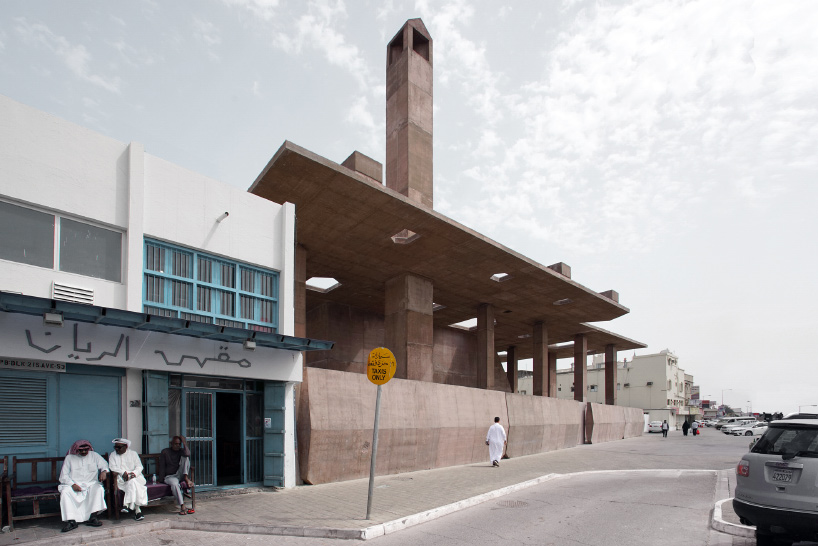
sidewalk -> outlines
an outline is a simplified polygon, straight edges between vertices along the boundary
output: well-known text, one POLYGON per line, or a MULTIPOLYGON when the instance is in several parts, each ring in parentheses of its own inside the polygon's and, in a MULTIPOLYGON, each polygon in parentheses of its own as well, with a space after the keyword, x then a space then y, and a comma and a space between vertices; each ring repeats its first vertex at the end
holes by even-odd
MULTIPOLYGON (((574 448, 502 461, 499 468, 492 467, 488 462, 447 468, 376 477, 371 519, 365 520, 369 479, 281 490, 267 489, 237 490, 197 495, 197 514, 179 516, 171 505, 145 508, 145 521, 136 522, 128 518, 118 521, 103 519, 104 526, 97 529, 83 526, 69 533, 60 533, 62 522, 56 517, 19 523, 14 533, 0 533, 0 546, 25 543, 50 544, 78 544, 166 529, 180 529, 242 533, 354 539, 368 539, 444 515, 550 479, 556 475, 597 470, 671 469, 719 470, 714 501, 730 497, 728 460, 735 458, 731 454, 679 454, 672 436, 664 441, 646 433, 643 437, 602 444, 578 446, 574 448)), ((717 530, 730 533, 730 524, 739 524, 727 501, 721 507, 725 529, 717 530)))

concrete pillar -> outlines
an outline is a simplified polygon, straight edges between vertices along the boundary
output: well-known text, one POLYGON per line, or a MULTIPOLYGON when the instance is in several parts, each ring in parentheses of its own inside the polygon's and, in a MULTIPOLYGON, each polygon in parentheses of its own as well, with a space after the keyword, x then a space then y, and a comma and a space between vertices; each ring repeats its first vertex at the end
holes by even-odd
POLYGON ((478 388, 482 388, 490 390, 494 388, 494 372, 495 358, 494 335, 494 310, 492 305, 488 304, 481 304, 478 309, 477 318, 477 378, 478 388))
POLYGON ((386 282, 385 291, 385 343, 395 356, 397 364, 396 378, 433 382, 432 350, 433 346, 433 321, 432 312, 433 285, 428 279, 410 274, 402 274, 386 282))
POLYGON ((306 248, 302 245, 296 243, 295 252, 294 295, 294 335, 297 337, 307 337, 306 330, 306 288, 307 274, 306 270, 307 254, 306 248))
POLYGON ((512 393, 518 393, 518 365, 515 346, 509 346, 506 351, 507 355, 507 377, 512 393))
POLYGON ((548 349, 548 335, 547 328, 544 322, 535 322, 532 333, 533 347, 533 395, 538 396, 549 396, 548 383, 547 365, 549 356, 548 349))
POLYGON ((617 352, 614 344, 607 344, 605 350, 605 404, 610 405, 616 405, 616 399, 617 393, 616 389, 617 383, 617 352))
POLYGON ((582 402, 586 402, 587 370, 587 340, 585 334, 576 334, 574 340, 574 400, 582 402))
POLYGON ((558 397, 557 390, 557 361, 556 354, 552 353, 548 353, 548 358, 547 381, 548 384, 547 397, 558 397))
POLYGON ((431 37, 420 19, 410 19, 387 45, 386 92, 386 186, 429 208, 433 207, 433 62, 431 37))

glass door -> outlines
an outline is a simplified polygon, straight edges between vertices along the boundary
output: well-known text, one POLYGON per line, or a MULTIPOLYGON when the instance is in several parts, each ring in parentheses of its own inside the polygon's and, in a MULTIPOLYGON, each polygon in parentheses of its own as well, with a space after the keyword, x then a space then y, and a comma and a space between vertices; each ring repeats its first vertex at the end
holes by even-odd
POLYGON ((194 480, 197 486, 209 486, 216 485, 216 478, 214 470, 214 450, 215 444, 214 429, 215 401, 213 392, 186 391, 185 396, 185 433, 191 454, 191 464, 194 468, 194 480))

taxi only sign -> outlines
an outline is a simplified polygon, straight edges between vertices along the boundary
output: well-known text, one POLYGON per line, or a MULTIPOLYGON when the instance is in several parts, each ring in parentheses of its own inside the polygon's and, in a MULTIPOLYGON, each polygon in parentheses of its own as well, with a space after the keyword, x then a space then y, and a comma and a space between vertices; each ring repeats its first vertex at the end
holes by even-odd
POLYGON ((388 382, 394 375, 396 371, 396 361, 392 352, 388 348, 380 347, 372 350, 369 355, 367 366, 367 375, 370 381, 377 385, 382 385, 388 382))

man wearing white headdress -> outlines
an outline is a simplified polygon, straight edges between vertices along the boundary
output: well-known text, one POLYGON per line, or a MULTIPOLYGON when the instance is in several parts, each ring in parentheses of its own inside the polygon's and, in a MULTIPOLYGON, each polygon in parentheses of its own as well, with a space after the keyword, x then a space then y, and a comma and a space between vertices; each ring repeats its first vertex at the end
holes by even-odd
POLYGON ((65 524, 61 532, 68 532, 77 528, 79 522, 84 522, 89 526, 98 527, 103 524, 98 519, 97 514, 106 508, 104 483, 107 476, 108 466, 103 458, 95 452, 88 440, 79 440, 72 445, 63 463, 59 479, 60 504, 62 518, 65 524))
POLYGON ((130 449, 131 442, 124 438, 117 438, 112 441, 115 452, 109 456, 109 467, 111 471, 117 473, 117 487, 124 492, 123 506, 132 512, 135 520, 140 521, 144 519, 140 507, 148 504, 148 497, 146 481, 142 473, 143 469, 139 455, 134 451, 130 449))

